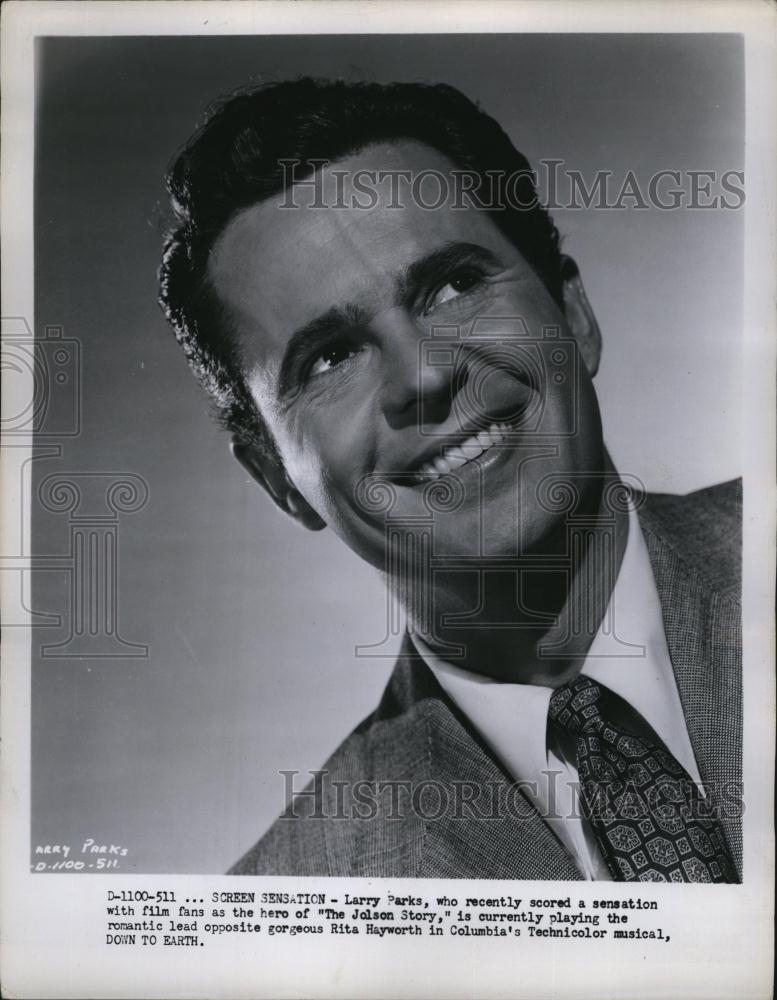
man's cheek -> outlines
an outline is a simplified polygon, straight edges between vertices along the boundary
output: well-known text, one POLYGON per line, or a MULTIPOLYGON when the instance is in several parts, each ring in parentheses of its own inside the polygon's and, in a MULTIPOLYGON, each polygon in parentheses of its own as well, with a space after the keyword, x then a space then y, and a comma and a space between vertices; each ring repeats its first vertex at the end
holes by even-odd
POLYGON ((278 446, 287 473, 299 490, 305 495, 305 490, 310 488, 317 478, 317 471, 321 463, 321 449, 315 435, 310 433, 310 429, 315 426, 293 412, 282 419, 270 419, 268 423, 278 446))
POLYGON ((358 513, 359 500, 366 481, 361 465, 354 454, 346 448, 334 454, 327 454, 321 466, 320 488, 325 501, 333 511, 349 518, 353 510, 358 513))
POLYGON ((285 465, 289 477, 311 507, 332 526, 341 516, 343 509, 349 507, 349 497, 353 492, 352 479, 353 475, 347 455, 332 447, 333 441, 321 440, 322 434, 305 434, 291 439, 287 438, 283 451, 285 465))
POLYGON ((307 449, 295 449, 294 457, 287 465, 289 477, 307 502, 326 522, 331 520, 327 507, 327 493, 319 455, 315 451, 307 449))

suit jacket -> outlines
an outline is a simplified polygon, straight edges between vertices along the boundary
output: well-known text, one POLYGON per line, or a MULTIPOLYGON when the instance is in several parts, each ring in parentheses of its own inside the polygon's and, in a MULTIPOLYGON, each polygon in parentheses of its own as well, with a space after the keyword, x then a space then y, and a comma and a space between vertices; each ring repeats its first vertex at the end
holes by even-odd
MULTIPOLYGON (((429 668, 412 653, 407 638, 378 708, 360 724, 328 760, 318 777, 249 852, 230 870, 230 874, 334 876, 538 879, 581 880, 577 865, 441 689, 429 668)), ((741 742, 742 738, 740 572, 741 484, 735 481, 684 496, 650 494, 638 512, 660 597, 667 642, 697 764, 741 875, 741 742)))

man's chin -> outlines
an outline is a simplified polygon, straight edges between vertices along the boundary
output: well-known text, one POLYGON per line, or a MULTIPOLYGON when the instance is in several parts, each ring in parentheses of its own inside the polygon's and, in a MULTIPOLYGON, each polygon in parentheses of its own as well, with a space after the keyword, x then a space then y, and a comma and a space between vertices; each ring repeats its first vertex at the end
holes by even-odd
POLYGON ((497 567, 503 560, 514 560, 529 552, 539 552, 550 547, 544 543, 557 533, 555 526, 548 524, 544 518, 533 518, 519 527, 516 513, 514 497, 506 498, 493 498, 487 505, 481 505, 480 501, 469 506, 465 503, 451 516, 438 515, 433 522, 434 556, 441 559, 463 557, 469 560, 482 559, 485 566, 491 562, 497 567))

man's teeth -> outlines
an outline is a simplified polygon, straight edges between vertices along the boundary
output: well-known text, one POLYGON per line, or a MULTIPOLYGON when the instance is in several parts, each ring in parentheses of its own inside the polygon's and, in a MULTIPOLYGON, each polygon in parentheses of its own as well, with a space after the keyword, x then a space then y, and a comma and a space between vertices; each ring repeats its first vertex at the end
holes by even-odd
POLYGON ((504 442, 511 428, 505 423, 494 423, 486 430, 481 431, 454 447, 445 450, 444 454, 436 457, 432 460, 425 463, 418 471, 419 476, 423 478, 436 478, 449 473, 481 455, 493 446, 504 442))

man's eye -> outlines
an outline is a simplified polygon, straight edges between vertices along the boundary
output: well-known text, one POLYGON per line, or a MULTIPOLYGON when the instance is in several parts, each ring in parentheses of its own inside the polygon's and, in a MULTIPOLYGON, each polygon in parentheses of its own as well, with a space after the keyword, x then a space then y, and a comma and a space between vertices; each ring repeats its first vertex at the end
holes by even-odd
POLYGON ((443 304, 468 292, 478 285, 482 275, 470 272, 462 272, 452 278, 438 289, 425 305, 424 313, 428 314, 443 304))
POLYGON ((349 342, 344 341, 330 345, 316 356, 309 370, 309 375, 313 377, 327 372, 348 360, 357 353, 357 347, 349 342))

